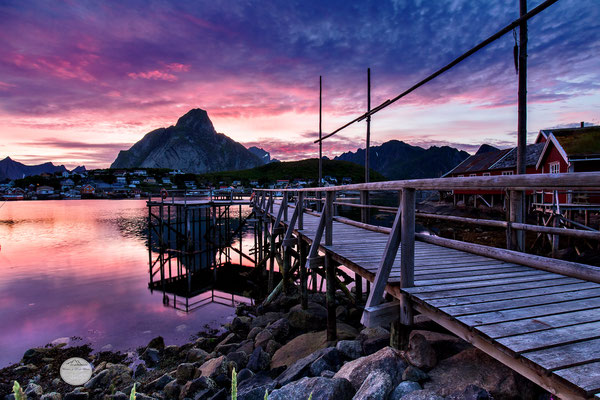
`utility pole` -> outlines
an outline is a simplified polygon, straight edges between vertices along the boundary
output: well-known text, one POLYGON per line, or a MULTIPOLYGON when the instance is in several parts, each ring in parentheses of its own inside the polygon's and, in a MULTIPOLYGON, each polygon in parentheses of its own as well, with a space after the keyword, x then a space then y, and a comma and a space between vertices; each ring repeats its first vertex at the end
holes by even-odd
MULTIPOLYGON (((369 183, 369 163, 370 157, 369 159, 370 145, 370 130, 371 116, 369 115, 366 120, 367 125, 366 134, 366 138, 365 161, 365 183, 369 183)), ((371 112, 371 79, 370 68, 368 68, 367 73, 367 112, 371 112)))
MULTIPOLYGON (((322 81, 322 76, 320 76, 319 81, 319 149, 318 172, 318 183, 317 187, 321 187, 322 183, 322 139, 322 81)), ((322 206, 321 201, 321 191, 318 194, 318 205, 317 210, 321 210, 322 206)))
MULTIPOLYGON (((526 174, 527 117, 527 44, 528 40, 527 21, 522 21, 519 26, 519 43, 518 66, 518 132, 517 163, 516 174, 526 174)), ((525 193, 521 191, 516 191, 511 193, 511 197, 510 218, 511 222, 523 223, 525 220, 525 193)), ((524 251, 525 232, 521 230, 513 231, 511 247, 515 250, 524 251)), ((527 13, 527 0, 519 0, 520 12, 521 17, 527 13)))

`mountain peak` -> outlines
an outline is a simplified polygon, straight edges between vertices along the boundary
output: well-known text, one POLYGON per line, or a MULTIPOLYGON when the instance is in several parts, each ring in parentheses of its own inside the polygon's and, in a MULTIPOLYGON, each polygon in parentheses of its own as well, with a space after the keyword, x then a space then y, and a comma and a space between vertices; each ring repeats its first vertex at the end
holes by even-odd
POLYGON ((206 111, 200 108, 196 108, 189 111, 184 115, 178 119, 176 127, 180 128, 184 128, 193 132, 216 133, 213 125, 206 111))
POLYGON ((482 144, 477 151, 476 154, 481 154, 496 151, 500 150, 499 149, 493 146, 485 144, 482 144))

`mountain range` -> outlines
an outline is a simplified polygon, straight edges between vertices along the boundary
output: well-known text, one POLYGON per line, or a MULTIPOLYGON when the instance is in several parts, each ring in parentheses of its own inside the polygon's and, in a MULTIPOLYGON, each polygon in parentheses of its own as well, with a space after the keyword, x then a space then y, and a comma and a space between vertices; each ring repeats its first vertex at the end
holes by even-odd
MULTIPOLYGON (((45 173, 53 174, 57 172, 65 172, 69 170, 63 165, 59 165, 57 166, 50 162, 37 165, 27 165, 13 160, 9 157, 7 157, 0 161, 0 181, 8 179, 12 180, 17 179, 21 179, 28 176, 38 175, 45 173)), ((80 173, 87 171, 84 166, 79 166, 71 172, 80 173)))
POLYGON ((160 168, 179 169, 185 172, 198 173, 246 169, 251 168, 265 164, 264 157, 259 157, 239 143, 221 133, 217 133, 206 111, 198 108, 191 110, 181 117, 174 126, 157 129, 148 133, 128 150, 120 151, 116 160, 112 163, 111 168, 160 168))
MULTIPOLYGON (((431 178, 439 177, 449 171, 469 156, 467 152, 448 146, 437 147, 433 146, 427 149, 417 146, 413 146, 399 140, 391 140, 379 146, 372 146, 369 153, 370 159, 369 166, 389 179, 396 180, 404 179, 431 178)), ((334 158, 336 160, 349 161, 365 166, 365 149, 359 149, 355 152, 346 152, 334 158)))

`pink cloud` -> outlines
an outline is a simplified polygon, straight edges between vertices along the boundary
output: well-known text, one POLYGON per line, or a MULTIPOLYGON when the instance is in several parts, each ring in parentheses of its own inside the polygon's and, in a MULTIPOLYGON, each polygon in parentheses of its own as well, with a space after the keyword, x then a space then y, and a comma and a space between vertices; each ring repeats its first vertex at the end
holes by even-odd
POLYGON ((175 75, 157 70, 145 72, 135 73, 130 73, 127 75, 133 79, 141 78, 143 79, 156 80, 163 80, 172 82, 178 79, 175 75))

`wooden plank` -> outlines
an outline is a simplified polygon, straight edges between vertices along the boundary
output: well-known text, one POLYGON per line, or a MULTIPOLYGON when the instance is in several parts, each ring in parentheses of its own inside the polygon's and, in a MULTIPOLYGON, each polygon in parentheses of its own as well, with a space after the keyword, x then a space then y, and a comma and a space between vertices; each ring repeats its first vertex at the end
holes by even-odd
MULTIPOLYGON (((481 278, 473 276, 474 277, 443 278, 439 279, 417 280, 418 286, 427 285, 435 285, 456 283, 467 282, 476 282, 481 278)), ((506 278, 515 278, 527 276, 544 276, 546 273, 542 271, 538 271, 532 269, 532 270, 523 272, 507 273, 497 274, 492 277, 499 279, 506 278)))
POLYGON ((590 309, 582 310, 528 318, 522 320, 512 321, 479 326, 475 329, 490 337, 496 339, 504 337, 538 331, 596 321, 600 321, 600 316, 597 309, 592 308, 590 309))
MULTIPOLYGON (((509 299, 513 299, 564 292, 593 288, 598 287, 597 284, 589 282, 578 282, 569 284, 551 283, 555 281, 542 281, 538 285, 548 282, 548 286, 538 287, 532 289, 530 285, 525 284, 521 284, 523 288, 514 290, 498 291, 498 288, 489 288, 492 290, 496 290, 496 292, 489 292, 485 294, 477 294, 477 289, 471 290, 469 294, 456 297, 451 297, 428 300, 428 303, 436 307, 453 306, 468 304, 473 304, 491 301, 495 301, 509 299)), ((573 278, 564 278, 567 279, 575 279, 573 278)))
MULTIPOLYGON (((554 371, 555 374, 573 383, 587 391, 591 395, 600 390, 600 362, 594 362, 563 369, 561 369, 554 371)), ((600 399, 600 392, 594 396, 600 399)))
POLYGON ((442 290, 415 294, 421 299, 433 303, 433 300, 438 299, 442 301, 446 299, 452 303, 440 305, 453 305, 452 301, 463 301, 474 295, 482 295, 495 293, 499 294, 516 290, 556 286, 564 284, 583 283, 584 281, 574 278, 565 277, 558 275, 553 275, 549 277, 531 282, 513 283, 509 283, 502 285, 491 285, 483 287, 479 287, 463 289, 447 290, 442 290))
POLYGON ((420 281, 429 279, 433 280, 449 278, 456 277, 467 277, 476 278, 482 276, 491 276, 502 274, 516 272, 530 272, 532 269, 525 267, 507 267, 509 268, 495 269, 489 269, 466 271, 447 271, 436 273, 416 273, 416 279, 420 281))
POLYGON ((369 307, 365 307, 362 315, 361 322, 365 327, 385 326, 399 317, 400 313, 400 301, 392 301, 369 307))
POLYGON ((500 322, 514 320, 523 319, 580 310, 589 309, 600 307, 600 297, 599 297, 548 304, 519 308, 468 315, 456 317, 459 321, 471 326, 475 326, 500 322))
POLYGON ((498 342, 516 352, 520 352, 536 350, 547 347, 561 344, 565 344, 586 339, 596 338, 600 337, 600 321, 596 321, 577 325, 545 330, 513 336, 497 339, 498 342))
POLYGON ((563 302, 573 300, 591 298, 600 296, 600 285, 596 285, 596 287, 583 290, 549 294, 523 298, 513 298, 502 300, 456 306, 440 307, 441 310, 453 316, 467 315, 493 311, 498 311, 518 308, 536 305, 550 304, 563 302))
POLYGON ((522 353, 522 356, 549 370, 562 369, 581 364, 600 361, 600 338, 597 338, 575 343, 553 347, 545 349, 522 353))

